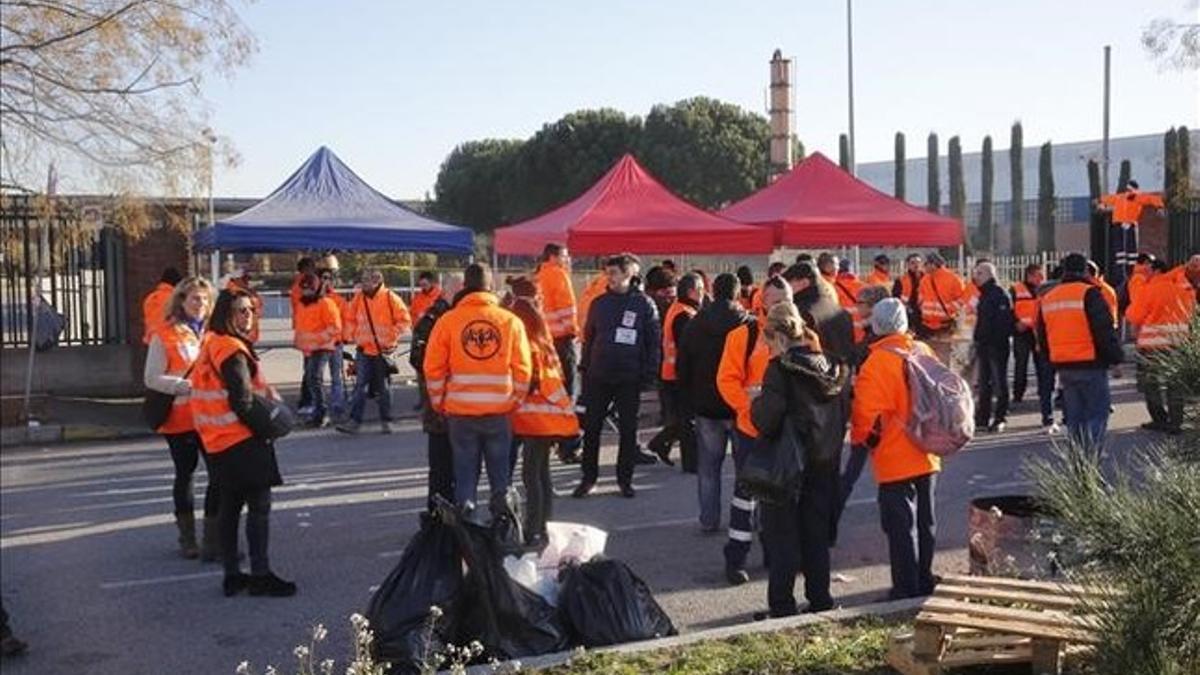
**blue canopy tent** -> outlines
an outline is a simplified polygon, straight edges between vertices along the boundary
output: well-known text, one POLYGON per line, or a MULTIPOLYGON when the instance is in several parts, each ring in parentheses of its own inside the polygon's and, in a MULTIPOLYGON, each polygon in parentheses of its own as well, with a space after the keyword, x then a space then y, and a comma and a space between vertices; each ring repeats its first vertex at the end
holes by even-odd
POLYGON ((394 203, 363 181, 330 150, 323 145, 287 180, 260 203, 236 215, 216 222, 215 226, 196 231, 193 239, 196 249, 203 251, 266 252, 317 250, 366 251, 403 251, 469 254, 474 250, 471 230, 429 219, 394 203))

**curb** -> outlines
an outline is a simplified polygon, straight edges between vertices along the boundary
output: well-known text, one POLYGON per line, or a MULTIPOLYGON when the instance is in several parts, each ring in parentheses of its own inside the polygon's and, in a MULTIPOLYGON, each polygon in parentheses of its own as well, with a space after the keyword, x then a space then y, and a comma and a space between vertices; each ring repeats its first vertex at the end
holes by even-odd
MULTIPOLYGON (((921 607, 928 598, 921 597, 876 603, 812 614, 801 614, 794 616, 715 628, 675 636, 588 650, 590 652, 619 654, 624 655, 682 647, 704 641, 723 640, 738 636, 773 632, 826 623, 838 623, 868 617, 885 617, 912 613, 921 607)), ((499 665, 519 663, 521 669, 536 670, 566 665, 579 654, 577 649, 506 662, 499 665)), ((491 665, 473 667, 467 670, 472 675, 481 675, 494 672, 491 665)))

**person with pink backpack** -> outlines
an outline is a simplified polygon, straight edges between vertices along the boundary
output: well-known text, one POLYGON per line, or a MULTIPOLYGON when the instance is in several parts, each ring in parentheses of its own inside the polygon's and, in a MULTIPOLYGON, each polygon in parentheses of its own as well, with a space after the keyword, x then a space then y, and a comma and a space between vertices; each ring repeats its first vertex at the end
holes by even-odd
POLYGON ((941 455, 949 455, 961 448, 974 435, 973 406, 970 389, 963 380, 935 358, 931 349, 909 335, 906 309, 901 301, 890 297, 873 306, 870 325, 878 338, 872 345, 855 383, 851 419, 851 441, 853 448, 866 448, 870 453, 874 477, 878 484, 878 499, 882 528, 888 539, 892 583, 891 600, 931 594, 935 583, 932 566, 936 540, 935 497, 936 478, 941 468, 941 455))

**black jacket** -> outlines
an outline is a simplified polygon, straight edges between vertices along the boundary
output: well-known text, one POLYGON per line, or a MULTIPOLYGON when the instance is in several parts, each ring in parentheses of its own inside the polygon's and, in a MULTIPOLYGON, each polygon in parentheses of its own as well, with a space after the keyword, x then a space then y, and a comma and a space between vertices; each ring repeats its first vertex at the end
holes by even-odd
POLYGON ((637 382, 645 387, 657 381, 661 352, 661 335, 657 310, 652 300, 635 286, 623 294, 607 291, 592 302, 589 310, 579 368, 588 379, 611 383, 637 382))
POLYGON ((842 363, 852 363, 855 356, 854 344, 853 321, 850 315, 838 303, 835 295, 822 294, 820 288, 815 284, 794 295, 793 300, 807 325, 813 328, 819 335, 822 347, 827 356, 842 363))
POLYGON ((1015 320, 1010 296, 1002 290, 994 280, 990 280, 981 287, 976 313, 977 319, 973 336, 974 342, 981 346, 992 347, 1006 347, 1012 334, 1015 320))
POLYGON ((280 485, 282 481, 271 440, 272 428, 269 411, 262 405, 255 402, 253 390, 253 378, 259 366, 256 359, 239 352, 226 359, 219 367, 221 379, 227 391, 229 405, 240 421, 248 427, 254 435, 234 445, 222 452, 209 456, 210 479, 227 488, 241 492, 247 492, 280 485))
POLYGON ((771 360, 765 372, 761 394, 751 403, 751 420, 764 437, 772 437, 779 433, 785 416, 790 416, 805 451, 805 470, 821 466, 838 467, 845 433, 845 419, 842 413, 843 394, 848 390, 849 366, 833 363, 822 354, 811 352, 803 348, 793 348, 789 352, 771 360))
POLYGON ((733 411, 720 396, 716 384, 716 376, 727 335, 738 326, 753 320, 736 301, 714 301, 700 311, 686 326, 677 355, 676 370, 681 392, 694 414, 713 419, 729 419, 733 417, 733 411))
POLYGON ((446 434, 445 418, 434 411, 430 403, 423 373, 423 363, 429 339, 436 321, 453 306, 444 296, 438 298, 422 316, 413 328, 409 362, 418 377, 419 401, 421 405, 421 415, 423 431, 427 433, 446 434))
MULTIPOLYGON (((1102 369, 1123 362, 1124 355, 1112 321, 1112 314, 1099 288, 1092 286, 1082 278, 1065 276, 1060 284, 1081 283, 1089 286, 1084 295, 1084 310, 1093 341, 1096 359, 1086 362, 1064 363, 1050 362, 1057 369, 1102 369)), ((1050 355, 1048 340, 1043 316, 1039 310, 1037 321, 1038 345, 1043 354, 1050 355)), ((1038 289, 1044 302, 1047 290, 1038 289)), ((1041 288, 1046 289, 1048 282, 1041 288)))

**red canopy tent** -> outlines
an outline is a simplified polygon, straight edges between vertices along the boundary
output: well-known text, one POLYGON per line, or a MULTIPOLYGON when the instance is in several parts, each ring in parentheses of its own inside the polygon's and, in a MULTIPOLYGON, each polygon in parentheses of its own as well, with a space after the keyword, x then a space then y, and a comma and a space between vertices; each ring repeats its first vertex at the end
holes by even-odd
POLYGON ((723 216, 740 222, 769 227, 775 231, 778 243, 785 246, 805 247, 863 245, 954 246, 964 243, 960 221, 932 213, 885 194, 849 174, 820 153, 815 153, 768 186, 719 212, 723 216))
POLYGON ((632 155, 626 154, 595 184, 575 200, 535 218, 495 231, 496 253, 510 255, 539 255, 545 244, 551 242, 565 243, 574 254, 596 255, 624 251, 636 253, 718 254, 768 254, 773 248, 773 234, 768 230, 732 221, 694 206, 674 195, 645 170, 632 155))

